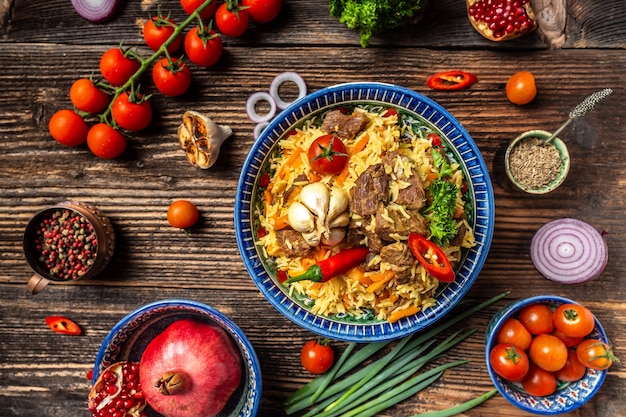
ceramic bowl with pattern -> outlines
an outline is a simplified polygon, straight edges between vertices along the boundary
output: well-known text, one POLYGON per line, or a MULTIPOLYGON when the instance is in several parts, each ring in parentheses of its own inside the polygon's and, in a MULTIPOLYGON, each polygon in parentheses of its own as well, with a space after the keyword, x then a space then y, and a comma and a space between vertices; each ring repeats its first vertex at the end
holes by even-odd
POLYGON ((367 342, 396 339, 423 329, 445 316, 466 294, 476 279, 486 259, 492 239, 494 220, 494 197, 488 171, 479 149, 464 127, 443 107, 428 97, 407 88, 381 83, 358 82, 341 84, 322 89, 297 100, 275 117, 261 133, 253 145, 241 171, 235 202, 235 228, 239 251, 250 276, 265 298, 282 314, 300 326, 323 336, 344 341, 367 342), (334 108, 341 111, 354 106, 378 109, 393 109, 399 116, 399 123, 410 124, 409 128, 436 133, 441 139, 445 150, 459 165, 468 188, 469 223, 475 234, 475 246, 463 252, 456 270, 456 277, 453 282, 438 287, 434 305, 394 322, 378 319, 375 313, 324 315, 313 313, 310 300, 300 294, 296 296, 278 279, 275 265, 259 246, 259 211, 263 202, 263 179, 270 171, 271 161, 280 145, 280 141, 312 119, 318 120, 334 108))
POLYGON ((192 300, 173 299, 157 301, 143 306, 128 314, 117 323, 106 337, 100 348, 95 361, 92 383, 95 383, 102 371, 111 364, 121 361, 139 361, 143 352, 150 341, 164 330, 173 322, 180 319, 191 318, 210 324, 219 326, 229 335, 239 349, 241 355, 243 373, 240 385, 232 395, 225 407, 217 416, 222 417, 254 417, 257 413, 261 402, 262 384, 261 367, 253 347, 241 329, 227 315, 212 307, 192 300))
MULTIPOLYGON (((597 393, 606 378, 607 371, 598 371, 588 368, 583 378, 578 381, 569 383, 557 380, 557 389, 553 394, 541 397, 530 395, 523 389, 520 383, 512 383, 497 375, 490 364, 489 355, 493 347, 497 345, 496 336, 504 323, 510 318, 516 318, 524 307, 536 304, 544 304, 554 309, 560 305, 572 303, 579 304, 575 301, 560 296, 550 295, 540 295, 515 301, 502 308, 491 320, 486 333, 486 360, 489 374, 495 386, 503 397, 507 399, 510 403, 527 412, 542 415, 557 415, 570 412, 581 407, 597 393)), ((586 338, 600 339, 606 343, 610 342, 600 322, 595 317, 595 327, 586 338)))

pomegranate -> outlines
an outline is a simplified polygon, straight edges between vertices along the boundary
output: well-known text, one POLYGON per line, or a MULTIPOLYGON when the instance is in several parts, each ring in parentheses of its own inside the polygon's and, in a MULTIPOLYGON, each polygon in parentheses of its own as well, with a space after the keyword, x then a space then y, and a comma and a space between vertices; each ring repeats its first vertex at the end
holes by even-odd
POLYGON ((212 417, 220 412, 239 385, 242 372, 241 357, 237 348, 226 332, 219 327, 191 319, 180 319, 171 324, 148 344, 140 360, 140 379, 148 405, 156 411, 166 417, 212 417))
POLYGON ((531 32, 537 28, 536 17, 529 0, 466 0, 469 19, 476 30, 486 38, 495 41, 502 41, 516 38, 531 32))
POLYGON ((135 362, 118 362, 111 365, 105 369, 91 389, 88 398, 88 408, 93 417, 146 417, 144 410, 146 403, 139 380, 139 364, 135 362))

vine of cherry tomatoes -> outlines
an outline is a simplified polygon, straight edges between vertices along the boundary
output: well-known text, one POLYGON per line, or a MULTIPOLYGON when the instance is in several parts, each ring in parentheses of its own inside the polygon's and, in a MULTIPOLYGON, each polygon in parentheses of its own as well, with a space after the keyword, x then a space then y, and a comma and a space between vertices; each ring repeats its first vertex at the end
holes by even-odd
POLYGON ((48 129, 53 139, 65 146, 77 146, 85 143, 96 156, 109 159, 119 156, 127 147, 126 131, 140 131, 149 126, 152 120, 151 95, 142 93, 135 81, 152 66, 152 80, 157 90, 164 95, 173 97, 183 95, 191 84, 192 76, 190 68, 183 59, 171 57, 182 46, 189 61, 199 67, 208 67, 216 64, 221 57, 223 49, 221 36, 238 37, 244 34, 251 20, 262 25, 276 19, 281 9, 283 0, 180 0, 180 5, 188 16, 181 24, 177 24, 169 15, 163 15, 159 7, 157 14, 146 21, 142 29, 142 35, 146 45, 155 53, 143 60, 135 51, 118 46, 105 51, 100 58, 99 65, 101 79, 81 78, 74 82, 69 93, 73 109, 59 109, 49 120, 48 129), (186 35, 182 32, 190 26, 186 35), (87 122, 92 119, 97 119, 92 123, 87 122))

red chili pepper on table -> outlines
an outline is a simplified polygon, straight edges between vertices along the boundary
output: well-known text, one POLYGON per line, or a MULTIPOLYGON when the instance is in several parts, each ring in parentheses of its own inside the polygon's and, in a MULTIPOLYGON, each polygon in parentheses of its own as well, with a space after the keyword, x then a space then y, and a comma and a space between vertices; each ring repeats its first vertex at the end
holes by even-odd
POLYGON ((73 335, 81 335, 81 330, 80 326, 71 320, 65 317, 61 316, 49 316, 45 318, 47 324, 54 332, 62 334, 73 335))
POLYGON ((409 246, 413 254, 427 271, 430 275, 443 282, 450 282, 454 281, 455 275, 454 271, 446 255, 441 248, 434 243, 418 233, 410 233, 408 239, 409 246))
POLYGON ((477 82, 477 77, 473 74, 463 71, 455 70, 437 73, 428 78, 426 83, 431 89, 440 90, 459 90, 467 88, 477 82))
POLYGON ((326 282, 334 277, 344 273, 363 262, 366 258, 369 252, 369 248, 350 248, 342 251, 309 267, 305 273, 297 276, 288 278, 284 283, 287 284, 294 282, 305 280, 310 280, 316 282, 326 282))

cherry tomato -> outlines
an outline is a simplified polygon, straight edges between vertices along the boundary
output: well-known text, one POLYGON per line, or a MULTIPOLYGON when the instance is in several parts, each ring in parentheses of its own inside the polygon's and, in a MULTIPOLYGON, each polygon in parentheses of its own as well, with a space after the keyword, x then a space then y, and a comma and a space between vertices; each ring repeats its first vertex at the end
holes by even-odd
POLYGON ((503 323, 496 337, 497 343, 510 343, 514 345, 520 350, 525 351, 530 347, 532 340, 532 336, 524 326, 515 318, 510 318, 503 323))
POLYGON ((534 335, 552 332, 554 328, 553 319, 553 312, 546 304, 534 304, 524 307, 521 311, 518 317, 519 321, 525 326, 530 333, 534 335))
POLYGON ((303 346, 301 353, 301 362, 304 368, 309 372, 315 374, 322 374, 329 370, 334 361, 334 352, 331 346, 329 345, 327 340, 311 340, 303 346))
POLYGON ((82 117, 72 110, 63 109, 58 111, 50 118, 48 126, 51 136, 59 143, 66 146, 76 146, 85 142, 87 138, 87 134, 89 127, 82 117))
POLYGON ((434 133, 429 133, 427 136, 427 140, 429 140, 430 141, 432 146, 435 147, 439 147, 442 145, 442 141, 440 136, 438 134, 434 133))
POLYGON ((81 328, 73 321, 63 316, 49 316, 45 318, 46 323, 54 332, 62 334, 71 335, 81 335, 81 328))
POLYGON ((127 141, 122 133, 110 126, 104 123, 98 123, 91 127, 87 136, 87 144, 92 153, 97 156, 104 159, 113 159, 123 153, 127 145, 127 141))
MULTIPOLYGON (((156 51, 171 37, 175 30, 175 23, 173 19, 158 16, 154 16, 144 24, 142 33, 144 40, 149 48, 156 51)), ((168 53, 172 54, 181 46, 183 38, 179 35, 172 42, 167 48, 168 53)))
POLYGON ((134 101, 131 101, 131 96, 127 91, 121 94, 114 100, 111 111, 112 117, 119 126, 125 129, 133 131, 138 131, 144 129, 150 124, 152 117, 152 109, 149 101, 139 97, 134 101))
POLYGON ((189 31, 185 37, 184 45, 185 51, 190 61, 199 66, 204 67, 208 67, 217 63, 222 55, 223 49, 222 40, 220 35, 214 31, 206 27, 197 27, 189 31))
POLYGON ((613 363, 618 361, 614 355, 610 346, 602 341, 597 339, 586 339, 580 343, 576 349, 576 354, 579 361, 588 368, 596 370, 607 370, 613 363))
POLYGON ((252 20, 258 23, 268 23, 277 17, 282 7, 282 0, 242 0, 242 5, 248 8, 246 10, 252 20))
POLYGON ((556 391, 557 381, 554 373, 546 371, 535 365, 531 364, 527 375, 521 383, 525 391, 529 394, 535 396, 545 396, 550 395, 556 391))
MULTIPOLYGON (((184 11, 189 15, 190 15, 199 7, 203 4, 205 0, 180 0, 181 5, 184 11)), ((206 20, 212 17, 215 13, 218 6, 218 2, 219 1, 215 0, 210 4, 202 11, 200 15, 201 19, 206 20)))
POLYGON ((311 168, 321 175, 329 175, 338 174, 342 170, 346 163, 348 158, 347 152, 344 144, 338 136, 332 134, 328 134, 319 137, 313 141, 308 150, 308 157, 311 168))
POLYGON ((100 70, 104 78, 113 86, 117 87, 124 84, 139 70, 141 63, 136 59, 130 57, 118 47, 107 50, 102 56, 100 60, 100 70))
POLYGON ((179 96, 185 93, 191 85, 191 72, 185 63, 174 58, 170 58, 172 62, 165 57, 155 63, 152 73, 153 80, 158 90, 162 93, 168 96, 179 96))
POLYGON ((564 367, 567 361, 568 351, 564 343, 558 338, 550 334, 538 334, 533 340, 529 349, 529 356, 532 362, 541 368, 547 371, 552 372, 558 371, 564 367))
POLYGON ((571 337, 564 334, 557 329, 555 329, 552 334, 562 340, 564 343, 568 348, 577 346, 584 338, 582 337, 571 337))
POLYGON ((194 225, 197 221, 199 217, 199 212, 196 206, 192 202, 185 200, 177 200, 172 202, 167 211, 167 219, 171 226, 180 229, 186 229, 194 225))
POLYGON ((75 108, 81 111, 96 114, 102 112, 109 106, 111 96, 99 88, 88 78, 80 78, 73 83, 70 89, 70 99, 75 108))
POLYGON ((564 367, 560 370, 555 372, 555 375, 559 380, 567 382, 574 382, 580 380, 584 376, 586 372, 586 368, 578 359, 575 350, 569 348, 568 353, 568 358, 566 363, 564 367))
POLYGON ((519 105, 524 105, 530 103, 536 97, 537 91, 535 83, 535 79, 532 73, 525 71, 521 71, 511 76, 506 85, 506 94, 508 99, 513 103, 519 105))
POLYGON ((218 8, 215 15, 215 22, 220 32, 225 35, 231 37, 238 37, 242 35, 247 28, 249 19, 248 13, 245 9, 232 11, 229 8, 228 3, 222 3, 218 8))
POLYGON ((397 116, 398 113, 396 109, 391 107, 386 109, 385 110, 382 115, 384 117, 388 117, 397 116))
POLYGON ((574 337, 585 337, 592 331, 595 325, 595 320, 593 315, 589 309, 579 304, 562 304, 555 309, 553 316, 553 320, 555 328, 567 336, 574 337))
POLYGON ((529 360, 527 354, 522 350, 510 343, 501 343, 492 348, 489 359, 493 370, 499 375, 508 381, 517 382, 521 381, 526 375, 529 369, 529 360))

